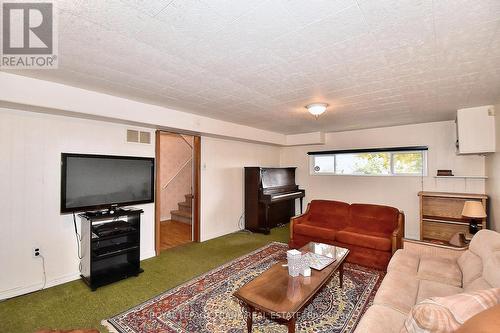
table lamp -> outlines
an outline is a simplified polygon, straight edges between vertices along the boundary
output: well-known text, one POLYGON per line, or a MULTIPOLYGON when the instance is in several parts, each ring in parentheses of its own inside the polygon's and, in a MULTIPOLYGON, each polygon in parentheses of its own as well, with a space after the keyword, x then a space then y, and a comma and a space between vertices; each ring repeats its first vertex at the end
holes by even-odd
POLYGON ((484 207, 480 201, 465 201, 464 206, 462 212, 462 216, 470 218, 469 225, 469 230, 470 234, 475 234, 478 230, 478 222, 481 223, 480 220, 487 217, 484 207))

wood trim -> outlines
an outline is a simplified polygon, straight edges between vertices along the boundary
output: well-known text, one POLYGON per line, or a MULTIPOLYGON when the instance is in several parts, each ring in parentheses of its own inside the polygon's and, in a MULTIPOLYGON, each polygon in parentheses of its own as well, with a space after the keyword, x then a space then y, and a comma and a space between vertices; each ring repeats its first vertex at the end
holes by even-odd
MULTIPOLYGON (((193 242, 200 242, 200 214, 201 192, 200 190, 201 186, 201 137, 197 136, 193 136, 193 206, 193 242)), ((155 250, 157 257, 160 253, 161 249, 161 230, 160 226, 161 220, 161 187, 159 183, 160 175, 160 165, 161 159, 160 148, 160 138, 162 133, 170 133, 157 130, 156 133, 156 144, 155 148, 156 162, 156 182, 155 180, 156 186, 155 191, 156 195, 155 204, 155 250)))
POLYGON ((432 247, 445 249, 455 251, 462 251, 468 249, 468 245, 463 247, 459 247, 441 244, 434 243, 430 242, 416 240, 412 239, 404 238, 402 240, 404 245, 405 244, 409 243, 413 244, 426 247, 432 247))
POLYGON ((404 238, 405 234, 405 216, 404 214, 401 210, 398 217, 398 224, 397 229, 393 232, 392 239, 392 254, 394 254, 397 250, 402 248, 402 239, 404 238))
POLYGON ((484 194, 477 194, 463 193, 441 192, 434 192, 422 191, 417 194, 421 197, 423 196, 432 197, 457 198, 476 199, 488 199, 488 196, 484 194))
POLYGON ((423 222, 422 224, 423 218, 423 192, 419 192, 418 197, 419 195, 419 228, 420 232, 419 237, 422 242, 423 239, 423 222))
POLYGON ((456 221, 452 219, 451 218, 447 220, 443 219, 436 219, 423 217, 422 220, 424 222, 443 223, 450 224, 463 225, 468 226, 470 222, 456 221))
POLYGON ((193 199, 193 242, 200 242, 200 215, 201 193, 201 136, 194 136, 193 145, 194 170, 193 181, 194 196, 193 199))
POLYGON ((161 211, 161 184, 159 184, 160 176, 160 161, 161 157, 160 150, 160 141, 161 131, 157 130, 155 133, 155 160, 156 164, 155 171, 155 216, 155 247, 156 257, 160 254, 161 248, 160 229, 161 215, 160 217, 161 211))
POLYGON ((290 219, 290 242, 293 243, 293 232, 295 223, 299 221, 300 219, 305 218, 309 213, 310 205, 308 202, 305 212, 299 215, 293 216, 290 219))
POLYGON ((306 153, 309 155, 315 155, 338 154, 362 153, 392 152, 396 152, 419 151, 427 151, 429 146, 407 146, 405 147, 398 147, 376 148, 369 148, 353 149, 331 150, 320 151, 310 152, 306 153))

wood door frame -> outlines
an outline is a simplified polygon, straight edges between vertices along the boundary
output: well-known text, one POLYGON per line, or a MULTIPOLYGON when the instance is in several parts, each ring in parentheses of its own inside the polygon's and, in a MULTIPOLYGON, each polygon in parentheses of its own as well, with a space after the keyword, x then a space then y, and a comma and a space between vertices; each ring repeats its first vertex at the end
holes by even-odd
POLYGON ((201 136, 194 136, 193 143, 193 196, 194 194, 193 203, 193 242, 200 242, 200 219, 201 213, 200 209, 201 205, 201 136))
MULTIPOLYGON (((201 137, 192 135, 193 137, 193 175, 192 179, 193 185, 193 205, 192 228, 192 232, 193 242, 200 242, 200 222, 201 184, 201 137)), ((159 184, 160 175, 161 155, 160 138, 162 133, 173 133, 168 131, 157 130, 155 134, 156 135, 155 142, 155 160, 156 164, 155 177, 155 250, 157 257, 160 253, 160 240, 161 206, 161 184, 159 184)))

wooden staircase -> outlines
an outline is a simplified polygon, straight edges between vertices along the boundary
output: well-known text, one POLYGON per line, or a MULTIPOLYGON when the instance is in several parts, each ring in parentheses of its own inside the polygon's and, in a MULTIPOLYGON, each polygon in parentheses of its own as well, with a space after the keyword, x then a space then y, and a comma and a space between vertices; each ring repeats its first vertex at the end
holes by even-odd
POLYGON ((169 213, 171 213, 171 219, 172 221, 176 221, 188 224, 192 224, 192 203, 193 195, 191 194, 186 194, 185 197, 185 201, 183 202, 179 202, 178 205, 178 210, 173 210, 169 213))

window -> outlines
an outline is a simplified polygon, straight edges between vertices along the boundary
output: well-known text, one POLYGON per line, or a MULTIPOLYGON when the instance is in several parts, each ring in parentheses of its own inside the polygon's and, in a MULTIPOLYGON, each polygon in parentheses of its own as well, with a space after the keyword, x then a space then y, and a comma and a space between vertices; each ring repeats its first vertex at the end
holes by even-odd
POLYGON ((337 151, 309 153, 311 165, 311 174, 322 175, 359 175, 388 176, 420 176, 426 174, 426 147, 409 147, 407 148, 387 148, 386 152, 382 149, 364 150, 337 151))

